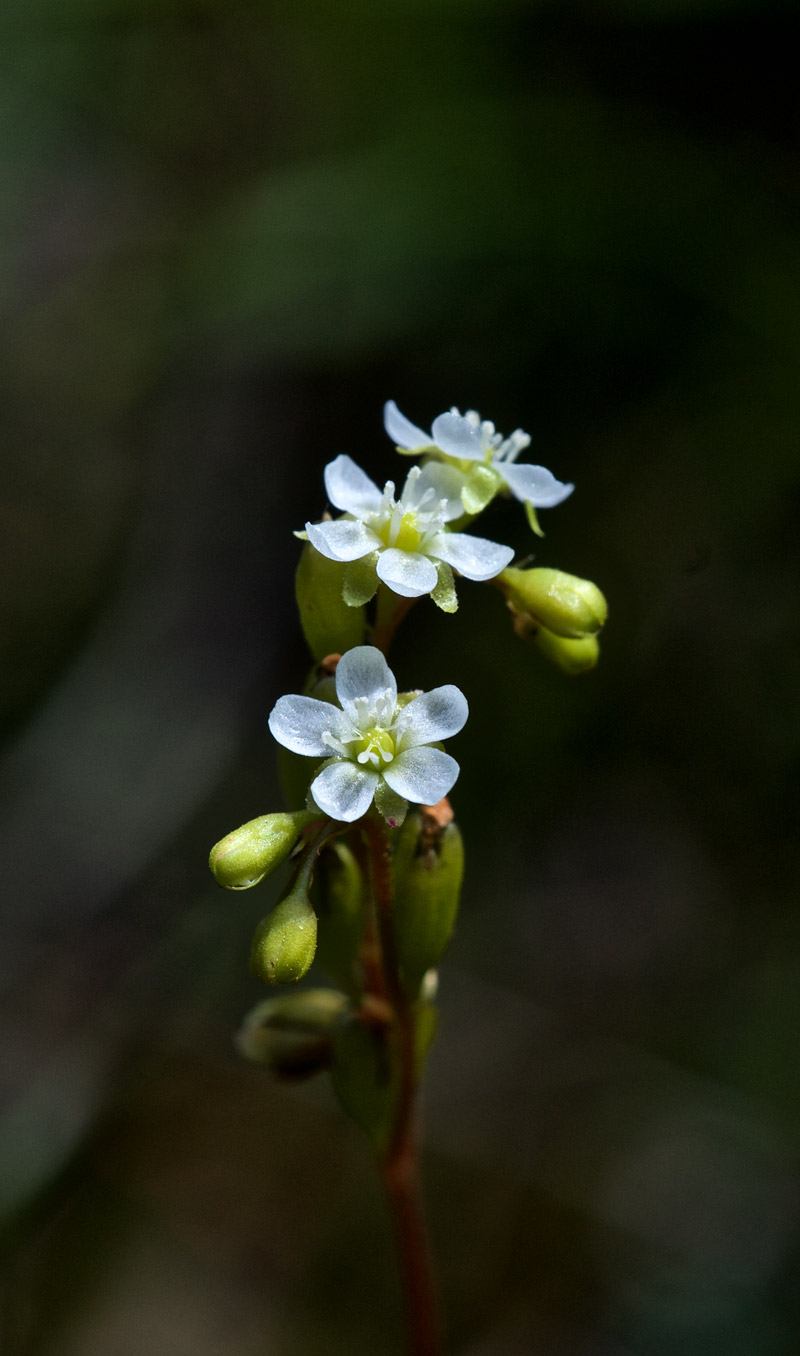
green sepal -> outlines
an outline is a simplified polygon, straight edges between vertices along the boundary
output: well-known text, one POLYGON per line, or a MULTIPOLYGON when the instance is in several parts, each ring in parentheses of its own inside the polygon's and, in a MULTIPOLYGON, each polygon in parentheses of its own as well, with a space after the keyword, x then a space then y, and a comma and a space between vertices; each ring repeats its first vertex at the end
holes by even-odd
POLYGON ((596 634, 607 620, 607 605, 604 595, 593 582, 550 568, 519 569, 511 567, 502 571, 497 580, 499 586, 506 594, 515 611, 557 635, 574 639, 596 634))
POLYGON ((318 661, 333 653, 341 654, 363 642, 365 628, 364 608, 348 606, 343 597, 344 579, 346 566, 341 562, 329 560, 307 542, 302 552, 296 573, 295 591, 303 632, 314 658, 318 661))
POLYGON ((533 637, 535 643, 544 656, 568 675, 575 676, 592 670, 597 664, 599 657, 599 642, 596 636, 586 636, 578 639, 559 636, 541 626, 535 633, 533 637))
POLYGON ((308 897, 307 887, 305 883, 296 886, 259 924, 253 938, 250 955, 250 971, 255 978, 272 985, 296 983, 306 974, 314 959, 317 936, 317 919, 308 897))
POLYGON ((382 778, 378 784, 374 797, 375 807, 386 821, 390 828, 397 829, 403 824, 408 810, 408 801, 390 788, 382 778))
POLYGON ((430 595, 435 604, 446 613, 455 613, 458 607, 458 603, 452 569, 448 563, 440 561, 437 565, 437 582, 430 595))
POLYGON ((318 939, 317 959, 327 974, 348 993, 354 996, 359 992, 355 968, 362 937, 364 918, 364 889, 361 869, 354 854, 344 841, 337 840, 326 846, 320 858, 319 866, 318 939))
POLYGON ((374 597, 379 583, 376 567, 378 556, 377 551, 359 559, 348 562, 345 566, 343 578, 342 594, 345 604, 351 608, 363 607, 374 597))
POLYGON ((525 501, 525 511, 528 523, 535 535, 541 538, 545 535, 539 524, 535 506, 528 501, 525 501))
POLYGON ((209 865, 218 883, 225 888, 239 890, 247 889, 263 880, 285 861, 295 846, 301 833, 315 818, 314 813, 304 810, 291 813, 278 813, 255 818, 228 834, 212 848, 209 858, 209 865))
POLYGON ((482 512, 497 494, 502 482, 496 471, 484 464, 472 465, 461 491, 461 501, 467 513, 474 516, 482 512))
POLYGON ((437 964, 452 937, 458 910, 464 863, 463 842, 460 831, 454 821, 440 829, 427 830, 421 812, 415 811, 408 816, 396 840, 393 863, 395 891, 394 916, 398 962, 407 992, 416 995, 426 972, 437 964))
POLYGON ((280 1077, 297 1079, 310 1076, 330 1066, 334 1029, 349 1005, 345 994, 332 989, 306 989, 299 992, 280 995, 260 1003, 248 1014, 235 1038, 236 1048, 245 1059, 266 1067, 280 1077))
POLYGON ((331 1078, 334 1091, 344 1111, 367 1135, 378 1153, 385 1148, 394 1122, 398 1090, 391 1057, 388 1032, 352 1017, 340 1024, 334 1036, 332 1053, 331 1078))

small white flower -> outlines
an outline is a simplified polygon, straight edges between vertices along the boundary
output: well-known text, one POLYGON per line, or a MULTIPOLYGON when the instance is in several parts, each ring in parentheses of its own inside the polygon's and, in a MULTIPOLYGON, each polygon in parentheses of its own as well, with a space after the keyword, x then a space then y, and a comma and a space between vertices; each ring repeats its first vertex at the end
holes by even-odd
POLYGON ((396 681, 382 653, 372 646, 361 646, 346 652, 336 668, 335 685, 339 706, 307 696, 291 695, 280 698, 269 716, 269 728, 278 742, 299 755, 330 758, 311 783, 310 792, 321 811, 333 819, 352 822, 365 814, 374 800, 390 823, 401 822, 407 803, 434 804, 448 794, 458 775, 459 765, 452 757, 431 745, 460 731, 467 720, 468 704, 460 689, 449 684, 414 697, 402 707, 398 706, 396 681))
POLYGON ((573 491, 575 485, 559 482, 547 468, 530 464, 515 464, 519 453, 529 446, 531 440, 529 435, 518 429, 504 440, 491 421, 481 421, 477 411, 470 410, 463 416, 456 407, 434 419, 430 436, 414 425, 401 414, 394 401, 387 401, 384 407, 384 424, 387 432, 397 446, 411 452, 438 451, 446 457, 462 462, 473 462, 487 466, 517 499, 535 508, 553 507, 567 498, 573 491))
POLYGON ((383 491, 346 455, 338 455, 325 469, 325 486, 329 501, 346 515, 342 518, 318 524, 306 523, 308 539, 319 552, 330 559, 350 562, 375 553, 377 576, 394 592, 405 597, 418 597, 435 590, 440 576, 435 562, 444 562, 472 581, 484 581, 495 577, 512 560, 514 550, 473 535, 448 531, 446 524, 464 513, 460 495, 464 476, 455 468, 435 463, 411 469, 399 498, 395 498, 395 483, 388 480, 383 491))

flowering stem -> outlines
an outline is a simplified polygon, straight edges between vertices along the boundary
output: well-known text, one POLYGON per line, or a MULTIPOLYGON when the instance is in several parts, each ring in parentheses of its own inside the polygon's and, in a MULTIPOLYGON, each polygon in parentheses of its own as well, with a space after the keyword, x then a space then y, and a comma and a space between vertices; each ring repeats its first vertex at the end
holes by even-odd
POLYGON ((409 598, 399 596, 382 584, 377 589, 375 624, 373 632, 373 642, 376 647, 386 654, 397 627, 417 600, 414 596, 409 598))
POLYGON ((364 822, 370 853, 370 873, 380 947, 384 992, 393 1012, 390 1050, 396 1063, 397 1094, 395 1116, 388 1143, 380 1156, 379 1166, 393 1222, 406 1315, 409 1356, 439 1356, 441 1345, 439 1308, 420 1181, 417 1133, 417 1063, 413 1007, 400 982, 393 924, 394 892, 389 847, 385 828, 378 816, 369 815, 364 822))

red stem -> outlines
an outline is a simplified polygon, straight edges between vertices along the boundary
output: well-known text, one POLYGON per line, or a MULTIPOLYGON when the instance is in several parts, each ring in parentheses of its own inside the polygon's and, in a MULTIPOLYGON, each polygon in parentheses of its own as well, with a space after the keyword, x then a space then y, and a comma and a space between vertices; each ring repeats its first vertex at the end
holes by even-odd
POLYGON ((388 1145, 378 1161, 393 1223, 406 1316, 410 1356, 441 1356, 441 1331, 438 1300, 433 1275, 433 1267, 420 1182, 417 1135, 417 1067, 413 1008, 400 982, 393 925, 393 883, 389 847, 383 822, 370 815, 364 822, 370 849, 372 887, 378 926, 385 995, 393 1011, 393 1050, 397 1061, 398 1087, 395 1121, 388 1145))

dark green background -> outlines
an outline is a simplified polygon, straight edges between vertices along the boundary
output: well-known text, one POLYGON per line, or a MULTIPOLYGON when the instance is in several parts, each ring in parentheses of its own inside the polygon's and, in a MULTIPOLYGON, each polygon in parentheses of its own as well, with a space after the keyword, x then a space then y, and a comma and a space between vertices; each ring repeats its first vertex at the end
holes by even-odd
POLYGON ((230 1034, 261 992, 245 971, 249 935, 278 886, 230 897, 215 889, 204 865, 209 845, 237 823, 280 806, 266 716, 277 696, 301 686, 306 661, 292 605, 293 529, 323 510, 322 466, 347 451, 380 480, 403 472, 380 425, 386 397, 422 426, 453 403, 533 434, 533 457, 578 486, 534 543, 516 506, 493 506, 480 530, 603 586, 611 608, 599 670, 571 681, 514 637, 496 591, 463 582, 455 618, 421 602, 398 637, 393 661, 402 686, 458 682, 471 702, 454 801, 467 838, 468 874, 459 932, 442 972, 442 1022, 426 1092, 426 1170, 454 1351, 477 1356, 794 1356, 797 1330, 800 921, 797 915, 797 498, 800 337, 799 139, 793 6, 713 0, 529 4, 486 0, 300 0, 275 4, 149 0, 5 0, 0 18, 0 429, 2 452, 0 947, 0 1221, 7 1278, 0 1327, 2 1356, 396 1356, 401 1338, 388 1232, 366 1148, 321 1085, 287 1090, 236 1060, 230 1034))

